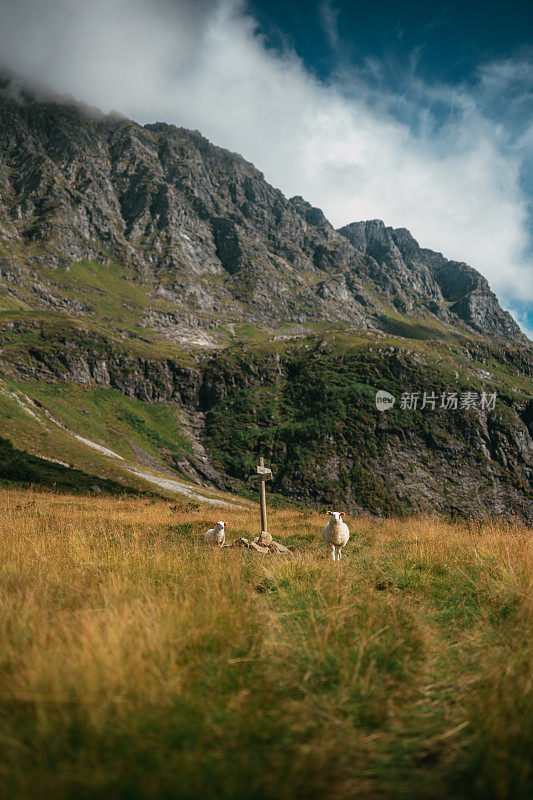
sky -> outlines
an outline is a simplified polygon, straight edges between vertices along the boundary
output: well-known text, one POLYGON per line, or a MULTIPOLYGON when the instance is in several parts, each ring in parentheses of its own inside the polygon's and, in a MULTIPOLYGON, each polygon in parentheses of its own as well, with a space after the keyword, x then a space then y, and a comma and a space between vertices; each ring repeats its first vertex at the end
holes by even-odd
POLYGON ((377 4, 331 0, 49 0, 0 0, 0 64, 107 111, 116 110, 140 122, 164 121, 199 130, 214 143, 243 154, 289 197, 298 193, 323 210, 336 227, 355 220, 381 218, 389 225, 408 228, 422 246, 443 252, 448 258, 468 262, 486 276, 503 304, 533 337, 533 7, 525 2, 426 2, 382 0, 377 4))

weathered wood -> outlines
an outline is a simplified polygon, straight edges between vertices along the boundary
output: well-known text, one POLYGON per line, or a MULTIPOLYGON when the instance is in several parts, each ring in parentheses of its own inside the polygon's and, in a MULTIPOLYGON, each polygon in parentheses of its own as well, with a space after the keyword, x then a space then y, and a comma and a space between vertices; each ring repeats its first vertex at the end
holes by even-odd
POLYGON ((252 476, 259 479, 260 484, 259 488, 260 500, 261 526, 261 531, 260 540, 262 538, 261 545, 265 545, 269 544, 269 537, 267 523, 266 500, 266 480, 272 479, 272 471, 268 468, 264 466, 264 459, 261 455, 259 459, 259 463, 256 467, 256 473, 252 476))
POLYGON ((268 468, 264 466, 264 459, 260 456, 259 463, 256 467, 256 473, 252 476, 259 479, 260 485, 261 534, 250 541, 243 537, 238 539, 233 542, 233 548, 251 549, 257 552, 267 554, 279 554, 292 555, 291 551, 284 546, 274 541, 272 536, 268 531, 267 525, 266 502, 266 491, 265 487, 266 481, 272 478, 272 471, 268 468))

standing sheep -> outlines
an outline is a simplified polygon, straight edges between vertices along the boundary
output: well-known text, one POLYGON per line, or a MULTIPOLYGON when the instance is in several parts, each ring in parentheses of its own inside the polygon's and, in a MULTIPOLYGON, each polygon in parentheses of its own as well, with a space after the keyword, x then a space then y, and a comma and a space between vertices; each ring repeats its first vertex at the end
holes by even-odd
POLYGON ((220 521, 216 523, 215 527, 209 530, 205 534, 205 543, 214 546, 222 547, 225 542, 225 521, 220 521))
POLYGON ((337 512, 327 511, 331 518, 322 530, 322 538, 326 544, 331 547, 331 553, 333 561, 342 559, 342 548, 347 544, 350 535, 348 527, 342 519, 344 512, 337 512))

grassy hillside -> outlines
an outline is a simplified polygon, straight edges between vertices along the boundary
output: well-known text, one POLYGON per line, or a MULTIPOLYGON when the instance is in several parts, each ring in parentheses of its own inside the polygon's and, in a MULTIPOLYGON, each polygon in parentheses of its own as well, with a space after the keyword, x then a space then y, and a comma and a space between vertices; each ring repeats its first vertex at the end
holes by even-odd
POLYGON ((95 485, 101 491, 124 494, 132 494, 134 490, 113 481, 70 468, 66 465, 32 455, 23 450, 15 449, 10 441, 0 437, 0 485, 28 485, 45 487, 57 491, 75 491, 86 492, 95 491, 95 485))
POLYGON ((65 462, 85 472, 132 483, 121 462, 179 472, 191 479, 241 491, 260 453, 267 458, 274 471, 276 491, 295 501, 345 504, 352 510, 363 509, 379 514, 429 512, 533 519, 530 438, 533 422, 533 387, 529 353, 522 348, 458 336, 454 341, 411 339, 354 329, 324 331, 292 338, 251 338, 214 351, 188 350, 135 337, 111 335, 99 325, 52 313, 29 315, 12 312, 0 316, 0 435, 10 439, 16 447, 65 462), (497 393, 496 408, 484 414, 475 409, 450 411, 439 407, 443 391, 497 393), (408 391, 434 392, 438 400, 435 410, 401 409, 400 396, 408 391), (385 414, 376 409, 374 398, 377 389, 385 389, 396 396, 396 406, 385 414), (116 453, 114 461, 80 442, 80 436, 116 453))
POLYGON ((54 490, 86 492, 96 485, 102 490, 114 493, 156 493, 164 497, 180 495, 193 499, 210 497, 215 504, 226 505, 234 502, 231 496, 210 488, 202 487, 165 466, 165 460, 175 463, 191 450, 190 440, 183 434, 175 407, 144 403, 115 391, 71 385, 0 380, 0 485, 34 485, 54 490), (1 436, 4 431, 10 439, 1 436))
MULTIPOLYGON (((85 472, 136 485, 118 463, 79 443, 82 436, 133 464, 173 470, 194 480, 241 491, 259 454, 265 455, 274 470, 276 491, 294 500, 323 503, 337 503, 379 514, 437 512, 533 519, 533 496, 528 432, 533 424, 533 389, 530 354, 521 347, 458 336, 445 340, 414 339, 358 329, 303 331, 294 339, 287 329, 265 339, 265 331, 232 328, 233 343, 221 350, 188 349, 130 330, 106 330, 104 314, 88 322, 59 312, 0 312, 0 435, 35 455, 61 460, 85 472), (401 392, 428 391, 440 397, 443 391, 497 392, 496 409, 481 415, 473 410, 407 410, 400 407, 401 392), (385 415, 375 409, 375 390, 385 389, 397 397, 396 406, 385 415)), ((111 273, 107 298, 119 297, 111 273)), ((93 272, 80 273, 86 288, 93 272)), ((130 286, 121 274, 117 279, 130 286)))
MULTIPOLYGON (((438 343, 408 340, 360 331, 331 331, 319 337, 308 337, 296 343, 269 342, 229 348, 205 366, 205 444, 219 470, 242 479, 251 472, 257 455, 263 452, 274 469, 275 489, 298 500, 343 504, 380 514, 455 509, 465 514, 480 514, 479 497, 493 493, 495 469, 500 471, 495 443, 506 438, 503 448, 509 457, 500 473, 511 487, 504 511, 519 515, 524 507, 532 508, 533 490, 521 469, 526 457, 518 453, 513 463, 517 434, 529 419, 533 385, 524 365, 521 375, 512 360, 524 357, 519 351, 502 354, 473 342, 438 343), (439 407, 442 392, 496 392, 495 408, 484 415, 475 409, 450 411, 439 407), (407 409, 400 406, 403 391, 433 392, 438 399, 434 409, 407 409), (396 405, 385 414, 375 409, 376 390, 384 389, 395 395, 396 405)), ((487 511, 494 514, 497 510, 485 499, 487 511)))
MULTIPOLYGON (((330 563, 317 538, 324 516, 305 510, 272 512, 270 528, 278 539, 299 549, 291 561, 233 550, 206 551, 201 534, 221 513, 201 504, 183 510, 165 501, 44 495, 11 490, 0 492, 0 664, 0 783, 9 798, 270 798, 527 798, 532 791, 533 707, 531 688, 533 566, 530 533, 525 528, 488 525, 450 525, 423 518, 384 521, 348 520, 353 533, 342 563, 330 563)), ((230 538, 257 532, 256 511, 224 510, 230 538)))

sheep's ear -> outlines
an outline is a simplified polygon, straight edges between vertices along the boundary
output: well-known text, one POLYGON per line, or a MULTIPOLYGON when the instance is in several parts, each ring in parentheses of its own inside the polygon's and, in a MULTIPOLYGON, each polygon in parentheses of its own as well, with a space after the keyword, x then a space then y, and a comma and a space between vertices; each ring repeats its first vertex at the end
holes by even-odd
POLYGON ((340 512, 340 516, 343 517, 345 516, 345 512, 340 512))
POLYGON ((328 510, 327 513, 328 515, 332 515, 335 513, 333 512, 328 510))

